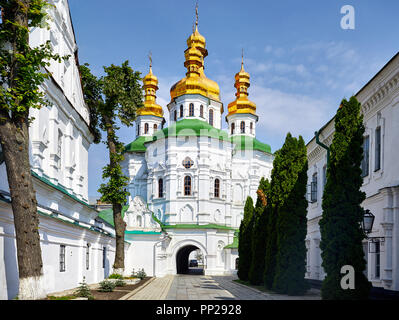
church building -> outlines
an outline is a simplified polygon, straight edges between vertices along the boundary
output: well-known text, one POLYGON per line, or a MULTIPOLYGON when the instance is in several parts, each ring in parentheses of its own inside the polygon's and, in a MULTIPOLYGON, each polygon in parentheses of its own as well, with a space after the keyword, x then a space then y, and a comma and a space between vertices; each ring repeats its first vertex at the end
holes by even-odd
MULTIPOLYGON (((256 113, 256 105, 247 98, 250 85, 250 75, 245 71, 243 62, 240 70, 235 76, 236 99, 228 105, 227 115, 223 118, 224 109, 218 84, 206 77, 204 61, 208 54, 205 38, 199 33, 197 25, 187 40, 187 48, 184 53, 185 58, 186 76, 175 84, 170 91, 171 100, 167 107, 169 114, 169 126, 165 128, 164 109, 155 102, 158 81, 152 70, 152 66, 143 81, 145 94, 144 106, 138 110, 136 125, 136 139, 125 147, 123 168, 130 181, 128 187, 130 194, 128 202, 123 211, 127 226, 126 240, 132 244, 127 255, 126 268, 144 269, 148 275, 160 276, 187 272, 189 255, 193 251, 200 250, 204 259, 204 274, 209 275, 235 274, 238 256, 237 234, 243 215, 245 202, 248 196, 255 198, 261 177, 270 178, 274 158, 270 146, 256 139, 256 125, 259 119, 256 113), (222 129, 223 120, 227 122, 227 130, 222 129)), ((112 210, 106 210, 99 215, 112 223, 112 210)))

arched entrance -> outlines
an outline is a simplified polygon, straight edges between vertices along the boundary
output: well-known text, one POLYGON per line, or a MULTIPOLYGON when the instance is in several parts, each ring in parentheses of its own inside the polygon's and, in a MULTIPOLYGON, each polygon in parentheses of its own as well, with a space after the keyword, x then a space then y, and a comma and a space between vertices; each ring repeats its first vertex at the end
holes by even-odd
POLYGON ((179 274, 194 274, 203 275, 204 273, 203 265, 199 264, 198 265, 198 260, 196 259, 189 260, 190 254, 191 253, 198 250, 201 251, 197 246, 191 245, 187 245, 181 248, 180 248, 176 254, 176 273, 179 274))

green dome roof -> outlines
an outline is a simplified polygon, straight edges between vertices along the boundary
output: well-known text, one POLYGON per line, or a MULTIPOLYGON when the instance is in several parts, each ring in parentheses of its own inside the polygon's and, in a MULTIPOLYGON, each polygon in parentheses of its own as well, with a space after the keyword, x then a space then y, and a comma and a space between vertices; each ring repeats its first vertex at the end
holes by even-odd
POLYGON ((182 136, 205 136, 224 141, 233 143, 236 145, 235 150, 256 150, 271 154, 271 149, 270 145, 261 142, 255 138, 243 135, 230 137, 226 131, 214 127, 205 121, 194 119, 184 119, 175 123, 169 127, 158 131, 152 136, 140 137, 125 147, 125 152, 145 152, 146 148, 145 143, 147 143, 171 137, 182 136))

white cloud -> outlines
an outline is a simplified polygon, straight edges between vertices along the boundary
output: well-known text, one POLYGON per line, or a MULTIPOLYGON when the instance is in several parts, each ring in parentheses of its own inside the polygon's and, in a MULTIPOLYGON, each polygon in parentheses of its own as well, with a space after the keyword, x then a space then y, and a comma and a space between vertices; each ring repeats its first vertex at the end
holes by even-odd
POLYGON ((305 95, 295 94, 285 92, 278 90, 262 87, 257 85, 253 85, 251 98, 257 105, 257 113, 259 116, 259 121, 257 126, 259 134, 268 138, 269 134, 283 142, 286 133, 291 132, 294 136, 302 135, 306 141, 313 137, 314 132, 318 129, 327 121, 332 117, 331 110, 335 110, 333 104, 325 98, 317 98, 305 95))

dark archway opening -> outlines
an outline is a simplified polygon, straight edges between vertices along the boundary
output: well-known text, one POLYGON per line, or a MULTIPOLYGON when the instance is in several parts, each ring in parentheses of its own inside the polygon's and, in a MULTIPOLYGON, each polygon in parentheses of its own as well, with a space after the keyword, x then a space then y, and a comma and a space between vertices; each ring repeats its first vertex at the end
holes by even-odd
POLYGON ((188 274, 203 275, 204 271, 203 266, 190 263, 189 256, 190 258, 190 253, 199 249, 198 247, 191 245, 189 245, 182 248, 177 252, 176 257, 176 264, 177 274, 188 274))

